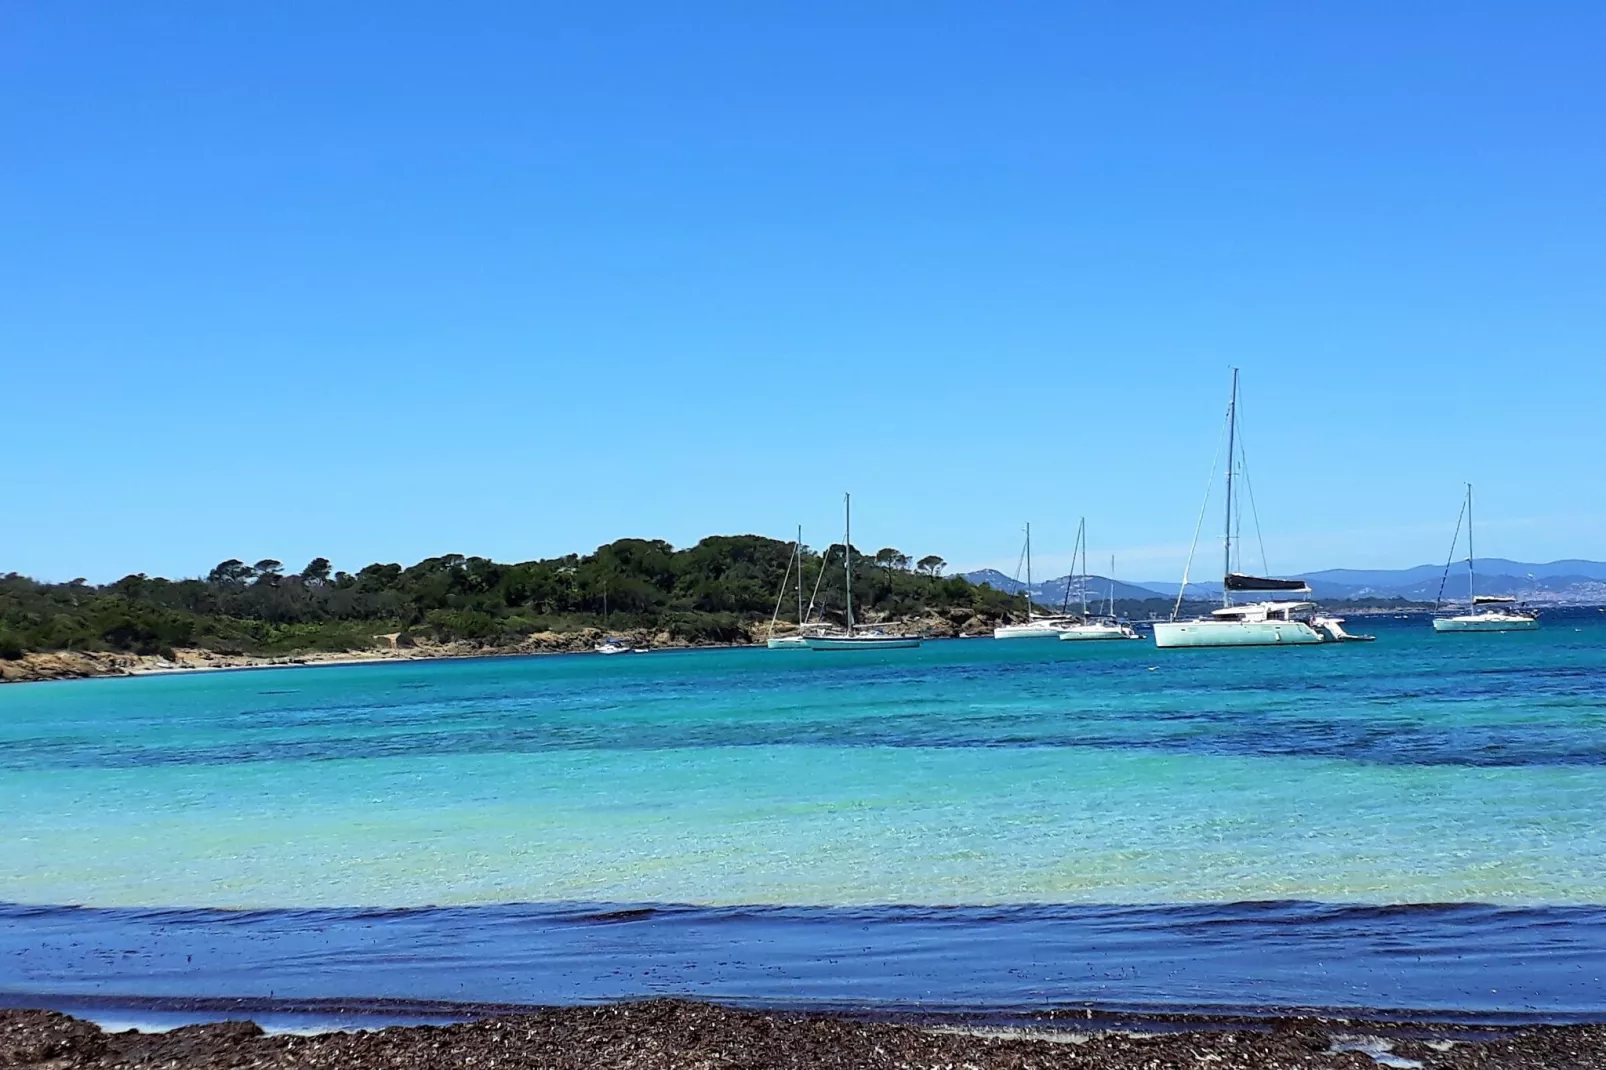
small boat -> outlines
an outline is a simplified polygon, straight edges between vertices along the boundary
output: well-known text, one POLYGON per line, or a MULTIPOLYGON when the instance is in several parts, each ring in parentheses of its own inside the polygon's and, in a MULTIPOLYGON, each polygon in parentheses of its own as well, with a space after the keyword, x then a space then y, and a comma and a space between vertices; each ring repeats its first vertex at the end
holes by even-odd
POLYGON ((911 648, 922 646, 922 637, 890 634, 877 630, 865 631, 856 630, 852 633, 824 633, 807 636, 804 641, 809 649, 826 651, 911 648))
POLYGON ((1297 645, 1317 645, 1330 642, 1369 641, 1374 637, 1348 634, 1342 627, 1342 619, 1321 615, 1318 606, 1312 601, 1266 601, 1233 605, 1233 593, 1310 592, 1305 580, 1259 577, 1236 571, 1233 566, 1234 502, 1233 473, 1241 446, 1236 442, 1238 383, 1238 370, 1234 367, 1226 422, 1227 438, 1226 497, 1224 550, 1223 605, 1204 618, 1177 620, 1186 588, 1194 551, 1192 547, 1171 619, 1153 624, 1156 647, 1160 648, 1297 645))
POLYGON ((890 634, 878 628, 862 630, 855 623, 852 605, 852 582, 851 505, 850 496, 845 494, 844 570, 846 603, 846 629, 828 631, 818 630, 804 635, 804 642, 810 650, 831 651, 908 648, 921 646, 921 637, 890 634))
POLYGON ((1116 618, 1114 606, 1114 559, 1112 555, 1109 595, 1107 613, 1102 617, 1089 617, 1087 607, 1087 579, 1085 525, 1085 517, 1079 529, 1078 541, 1082 554, 1082 570, 1080 584, 1083 605, 1081 620, 1067 625, 1060 631, 1059 638, 1063 641, 1077 641, 1139 639, 1137 631, 1129 624, 1116 618))
MULTIPOLYGON (((1026 605, 1026 618, 1025 622, 996 626, 993 632, 994 639, 1053 639, 1058 637, 1063 627, 1074 622, 1067 616, 1035 616, 1032 594, 1031 527, 1027 522, 1025 529, 1024 560, 1025 564, 1026 584, 1022 592, 1026 605)), ((1015 579, 1018 583, 1020 574, 1017 570, 1015 579)))
MULTIPOLYGON (((808 650, 806 636, 809 629, 808 617, 812 611, 812 598, 809 609, 805 611, 803 600, 803 545, 801 539, 801 526, 799 526, 793 552, 788 564, 778 596, 765 647, 774 650, 808 650), (791 578, 794 564, 796 568, 796 581, 798 620, 798 632, 791 634, 776 635, 776 630, 779 624, 779 614, 786 590, 791 578)), ((821 577, 825 573, 822 566, 821 577)))
POLYGON ((1468 482, 1461 517, 1458 522, 1435 607, 1436 615, 1442 607, 1444 588, 1459 539, 1461 519, 1465 520, 1468 538, 1467 556, 1469 613, 1435 617, 1431 623, 1436 633, 1530 631, 1538 629, 1539 623, 1535 615, 1518 608, 1511 609, 1491 608, 1480 611, 1479 606, 1513 606, 1518 602, 1515 597, 1482 595, 1475 594, 1475 576, 1472 529, 1472 485, 1468 482))
POLYGON ((1059 640, 1066 641, 1130 639, 1137 639, 1141 637, 1130 624, 1112 619, 1101 619, 1081 622, 1066 626, 1059 632, 1059 640))
POLYGON ((608 608, 608 592, 606 576, 602 583, 603 621, 603 629, 605 637, 592 648, 596 654, 612 655, 645 652, 645 650, 636 648, 627 640, 619 637, 606 635, 609 617, 608 608))

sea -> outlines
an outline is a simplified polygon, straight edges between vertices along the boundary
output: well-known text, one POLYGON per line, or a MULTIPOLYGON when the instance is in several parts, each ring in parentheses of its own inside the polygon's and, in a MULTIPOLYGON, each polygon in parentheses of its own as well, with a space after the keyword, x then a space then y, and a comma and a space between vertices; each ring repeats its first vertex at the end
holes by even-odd
POLYGON ((1149 642, 938 640, 913 650, 830 652, 742 649, 377 663, 11 685, 0 689, 0 1006, 47 1006, 112 1023, 158 1025, 244 1015, 287 1030, 454 1019, 523 1007, 677 995, 752 1007, 993 1020, 1322 1013, 1475 1024, 1606 1021, 1606 612, 1555 611, 1531 634, 1435 635, 1424 617, 1351 619, 1376 642, 1301 648, 1159 651, 1149 642))

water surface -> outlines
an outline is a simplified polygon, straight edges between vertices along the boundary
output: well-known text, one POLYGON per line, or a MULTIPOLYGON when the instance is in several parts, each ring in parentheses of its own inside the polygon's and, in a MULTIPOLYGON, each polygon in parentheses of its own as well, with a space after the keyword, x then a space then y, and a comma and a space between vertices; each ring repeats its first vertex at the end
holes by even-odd
POLYGON ((1606 894, 1606 622, 1594 611, 1552 618, 1534 635, 1436 637, 1422 620, 1366 622, 1379 642, 1299 650, 1157 651, 1149 643, 942 642, 911 651, 829 653, 752 650, 406 663, 17 686, 0 689, 0 811, 7 815, 0 900, 47 910, 8 914, 0 991, 175 996, 229 985, 197 965, 133 968, 178 930, 228 956, 269 948, 242 972, 308 999, 324 996, 524 1002, 675 990, 775 1002, 780 991, 908 1001, 917 986, 944 1005, 1020 1005, 1063 997, 1162 1005, 1215 1003, 1606 1012, 1606 996, 1580 997, 1605 960, 1598 912, 1606 894), (613 948, 597 916, 643 904, 662 906, 630 942, 597 960, 611 987, 552 968, 503 986, 473 933, 509 929, 514 960, 562 962, 562 946, 613 948), (360 923, 390 942, 386 969, 307 956, 272 934, 305 918, 333 933, 360 923), (131 943, 115 970, 70 956, 48 934, 77 926, 88 942, 131 943), (1475 903, 1486 907, 1395 911, 1373 936, 1357 935, 1352 909, 1475 903), (1261 955, 1267 928, 1236 924, 1234 910, 1274 911, 1285 969, 1261 955), (1188 933, 1227 934, 1211 969, 1191 962, 1188 933), (1503 972, 1513 980, 1491 998, 1473 980, 1503 972), (1088 986, 1125 962, 1145 977, 1088 986), (954 907, 936 931, 924 910, 954 907), (858 954, 845 933, 874 933, 858 954))

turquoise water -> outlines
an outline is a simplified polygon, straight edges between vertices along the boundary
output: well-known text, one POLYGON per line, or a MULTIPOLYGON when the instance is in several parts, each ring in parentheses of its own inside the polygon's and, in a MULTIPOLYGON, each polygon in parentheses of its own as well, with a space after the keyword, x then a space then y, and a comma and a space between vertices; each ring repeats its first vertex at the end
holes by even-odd
POLYGON ((1157 651, 1148 643, 936 642, 917 650, 833 654, 744 650, 408 663, 73 682, 0 688, 0 811, 6 815, 0 902, 107 907, 307 908, 586 902, 792 905, 1176 904, 1268 900, 1374 903, 1606 904, 1606 618, 1590 610, 1521 636, 1435 636, 1423 620, 1367 622, 1378 642, 1301 650, 1157 651))

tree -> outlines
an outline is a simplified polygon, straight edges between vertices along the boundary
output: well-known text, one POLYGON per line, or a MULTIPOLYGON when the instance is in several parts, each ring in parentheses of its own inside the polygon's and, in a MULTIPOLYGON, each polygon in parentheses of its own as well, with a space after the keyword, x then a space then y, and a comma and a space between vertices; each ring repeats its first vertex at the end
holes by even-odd
POLYGON ((318 557, 310 561, 300 574, 301 578, 309 584, 322 585, 328 582, 331 576, 332 563, 326 558, 318 557))
POLYGON ((940 576, 947 563, 944 559, 936 555, 928 555, 917 562, 916 567, 920 572, 934 578, 940 576))
POLYGON ((251 577, 253 570, 238 559, 229 559, 220 563, 208 574, 207 581, 212 584, 239 583, 251 577))

